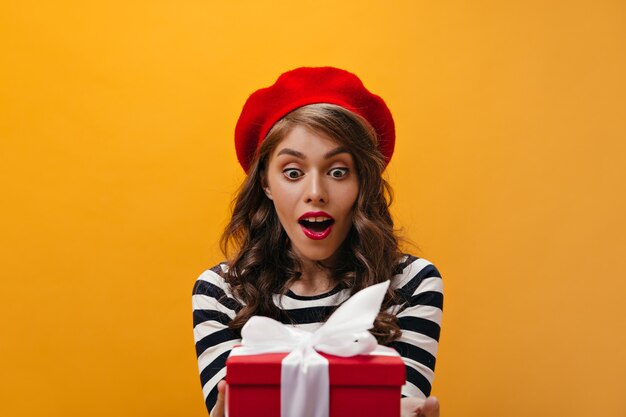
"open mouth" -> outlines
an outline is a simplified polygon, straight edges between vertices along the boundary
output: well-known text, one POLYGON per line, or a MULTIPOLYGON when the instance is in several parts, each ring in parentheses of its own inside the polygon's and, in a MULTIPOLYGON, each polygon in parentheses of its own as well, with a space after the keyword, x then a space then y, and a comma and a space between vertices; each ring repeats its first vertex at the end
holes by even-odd
POLYGON ((322 233, 327 229, 334 223, 333 219, 319 217, 315 218, 307 218, 299 220, 299 224, 306 229, 315 233, 322 233))
POLYGON ((309 212, 301 216, 298 220, 303 232, 309 239, 316 240, 320 240, 324 239, 330 235, 335 220, 328 214, 324 212, 309 212))

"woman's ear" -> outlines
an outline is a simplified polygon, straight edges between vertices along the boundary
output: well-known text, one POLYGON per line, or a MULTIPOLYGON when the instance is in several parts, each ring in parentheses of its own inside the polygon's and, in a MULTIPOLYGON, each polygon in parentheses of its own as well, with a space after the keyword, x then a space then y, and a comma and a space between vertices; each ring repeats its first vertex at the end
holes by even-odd
POLYGON ((270 188, 267 182, 267 179, 263 176, 261 181, 261 185, 266 196, 271 200, 273 200, 273 199, 270 188))

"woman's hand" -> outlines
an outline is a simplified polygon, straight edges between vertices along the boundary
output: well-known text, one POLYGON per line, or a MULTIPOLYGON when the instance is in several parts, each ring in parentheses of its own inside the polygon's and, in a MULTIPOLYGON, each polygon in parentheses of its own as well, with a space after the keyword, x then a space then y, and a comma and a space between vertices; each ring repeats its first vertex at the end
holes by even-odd
POLYGON ((225 413, 225 400, 226 392, 225 394, 226 386, 226 380, 222 380, 217 384, 218 394, 216 404, 210 414, 210 417, 224 417, 225 413))
POLYGON ((437 398, 431 396, 424 400, 414 397, 401 398, 401 417, 439 417, 439 402, 437 398))

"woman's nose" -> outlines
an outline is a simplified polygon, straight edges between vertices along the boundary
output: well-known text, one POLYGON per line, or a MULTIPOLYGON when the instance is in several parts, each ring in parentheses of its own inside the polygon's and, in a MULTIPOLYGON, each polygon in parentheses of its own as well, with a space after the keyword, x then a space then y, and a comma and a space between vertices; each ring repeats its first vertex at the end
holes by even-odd
POLYGON ((328 196, 325 184, 324 184, 322 176, 317 174, 309 175, 307 184, 307 188, 305 194, 305 202, 324 203, 328 203, 328 196))

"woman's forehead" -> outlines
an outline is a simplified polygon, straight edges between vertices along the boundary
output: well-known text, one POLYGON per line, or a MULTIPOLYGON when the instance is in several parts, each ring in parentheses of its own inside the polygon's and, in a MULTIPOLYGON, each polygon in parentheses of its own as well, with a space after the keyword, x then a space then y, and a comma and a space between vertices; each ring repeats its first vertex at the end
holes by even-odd
POLYGON ((297 125, 290 129, 287 133, 277 144, 273 152, 274 157, 284 154, 289 154, 295 156, 300 156, 310 154, 322 154, 326 157, 331 157, 337 154, 344 153, 351 153, 346 145, 339 140, 331 137, 324 132, 301 125, 297 125))

